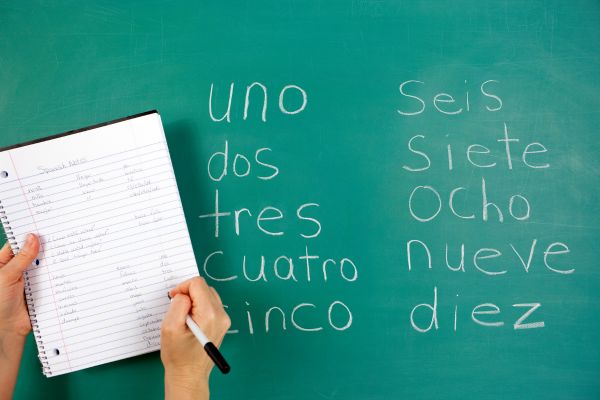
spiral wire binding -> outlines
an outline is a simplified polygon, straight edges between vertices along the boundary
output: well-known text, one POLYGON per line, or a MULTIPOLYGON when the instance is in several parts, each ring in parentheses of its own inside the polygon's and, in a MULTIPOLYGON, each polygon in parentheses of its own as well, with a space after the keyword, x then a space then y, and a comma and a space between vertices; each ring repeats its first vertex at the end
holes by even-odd
MULTIPOLYGON (((24 274, 25 284, 25 296, 34 335, 39 350, 38 357, 42 365, 42 370, 45 376, 52 376, 51 368, 49 365, 43 339, 40 332, 34 303, 32 296, 32 291, 27 270, 24 274)), ((13 252, 17 253, 20 249, 1 200, 0 201, 0 219, 8 241, 10 244, 13 252)))

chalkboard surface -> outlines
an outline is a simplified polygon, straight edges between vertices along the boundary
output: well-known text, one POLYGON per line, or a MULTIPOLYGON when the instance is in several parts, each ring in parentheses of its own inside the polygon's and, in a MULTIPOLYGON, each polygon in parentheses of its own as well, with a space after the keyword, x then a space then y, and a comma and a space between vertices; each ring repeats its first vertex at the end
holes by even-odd
MULTIPOLYGON (((220 2, 4 2, 0 8, 0 146, 28 140, 156 108, 161 113, 201 274, 221 292, 234 324, 222 347, 233 368, 229 376, 212 375, 212 395, 219 399, 594 399, 600 397, 599 247, 600 219, 600 4, 596 1, 327 1, 220 2)), ((163 392, 162 367, 157 353, 49 379, 42 377, 33 340, 28 340, 15 398, 160 398, 163 392)))

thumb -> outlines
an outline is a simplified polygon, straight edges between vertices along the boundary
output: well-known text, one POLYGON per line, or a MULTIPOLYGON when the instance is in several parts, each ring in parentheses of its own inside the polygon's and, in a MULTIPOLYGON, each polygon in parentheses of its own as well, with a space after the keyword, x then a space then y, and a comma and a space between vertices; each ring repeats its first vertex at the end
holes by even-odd
POLYGON ((23 245, 18 254, 11 259, 2 269, 2 272, 7 274, 8 277, 16 280, 19 279, 25 270, 34 260, 38 254, 40 245, 37 237, 33 234, 29 233, 26 237, 23 245))
POLYGON ((171 334, 185 330, 186 326, 186 318, 191 308, 191 300, 187 295, 177 294, 172 298, 171 303, 162 323, 162 331, 166 334, 171 334))

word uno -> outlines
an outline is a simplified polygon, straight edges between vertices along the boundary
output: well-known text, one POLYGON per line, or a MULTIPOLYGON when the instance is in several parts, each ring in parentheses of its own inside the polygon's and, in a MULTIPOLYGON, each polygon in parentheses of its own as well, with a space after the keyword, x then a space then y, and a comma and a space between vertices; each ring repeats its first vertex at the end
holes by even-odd
MULTIPOLYGON (((414 330, 421 333, 425 333, 429 331, 433 328, 439 330, 438 317, 438 298, 437 287, 434 286, 434 296, 433 303, 422 303, 417 305, 411 310, 410 317, 410 323, 414 330), (415 313, 421 310, 432 314, 428 325, 424 327, 416 321, 415 313)), ((495 303, 484 303, 476 306, 472 309, 471 316, 472 321, 479 325, 487 327, 500 327, 504 326, 504 321, 496 320, 489 321, 490 317, 483 316, 493 316, 501 314, 500 308, 495 303)), ((545 325, 544 321, 530 321, 530 317, 541 305, 541 303, 518 303, 511 306, 525 310, 521 316, 513 323, 513 329, 518 330, 539 328, 543 328, 545 325)), ((453 330, 457 332, 458 310, 458 304, 454 306, 453 330)))
MULTIPOLYGON (((217 182, 222 180, 228 173, 231 164, 231 170, 234 176, 241 178, 249 176, 252 170, 252 162, 244 154, 238 153, 234 154, 232 162, 229 153, 229 142, 225 141, 224 151, 212 153, 207 165, 208 175, 210 179, 217 182), (217 167, 218 174, 212 174, 217 167)), ((257 173, 256 178, 263 180, 269 180, 275 178, 279 173, 279 167, 264 161, 264 152, 271 152, 271 149, 264 147, 256 150, 254 154, 254 163, 264 171, 269 171, 265 174, 257 173)))
MULTIPOLYGON (((305 90, 299 86, 291 84, 283 87, 279 92, 278 103, 279 109, 282 114, 293 115, 298 114, 305 110, 308 102, 307 94, 305 90), (301 96, 302 101, 300 105, 294 108, 290 106, 286 106, 286 95, 297 91, 297 95, 301 96)), ((248 119, 248 111, 250 104, 251 93, 253 88, 259 88, 262 93, 262 107, 261 120, 266 123, 267 117, 268 91, 266 86, 259 82, 254 82, 246 87, 244 105, 243 120, 248 119)), ((229 95, 226 112, 219 117, 215 117, 213 110, 213 94, 214 84, 211 83, 209 96, 208 109, 210 117, 213 121, 218 122, 225 120, 231 123, 231 107, 234 95, 234 82, 231 82, 229 90, 229 95)))
MULTIPOLYGON (((464 111, 469 112, 471 107, 471 102, 469 96, 469 91, 465 89, 464 100, 462 103, 458 103, 454 96, 448 93, 441 92, 434 95, 432 99, 432 103, 435 109, 439 112, 446 115, 453 115, 460 114, 464 111)), ((414 94, 408 94, 408 85, 425 85, 425 82, 416 80, 409 80, 400 84, 399 89, 400 94, 406 98, 412 99, 415 104, 416 108, 410 111, 403 109, 397 109, 398 114, 405 116, 411 116, 418 115, 424 112, 426 108, 426 102, 420 97, 414 94)), ((501 109, 503 104, 500 97, 490 92, 488 86, 493 83, 500 83, 495 80, 487 80, 479 85, 479 92, 489 103, 485 105, 485 109, 491 112, 495 112, 501 109)))

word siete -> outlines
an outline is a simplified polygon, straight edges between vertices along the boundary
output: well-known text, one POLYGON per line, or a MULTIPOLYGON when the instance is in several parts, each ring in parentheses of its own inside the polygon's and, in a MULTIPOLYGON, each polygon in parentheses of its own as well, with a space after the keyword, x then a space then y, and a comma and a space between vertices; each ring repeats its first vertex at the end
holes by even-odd
MULTIPOLYGON (((408 272, 414 275, 417 262, 421 266, 416 273, 425 273, 436 268, 442 268, 453 273, 475 271, 487 279, 510 273, 529 273, 535 264, 543 264, 544 271, 562 276, 573 274, 576 270, 569 262, 570 247, 560 240, 550 240, 543 244, 533 237, 524 247, 510 242, 503 246, 471 248, 462 243, 455 245, 432 246, 424 240, 410 239, 406 241, 405 252, 408 272)), ((433 169, 451 174, 460 158, 460 165, 483 172, 494 170, 512 174, 516 169, 534 171, 550 169, 549 149, 540 142, 522 143, 520 139, 509 133, 508 123, 504 122, 501 134, 489 142, 453 144, 449 139, 440 153, 439 147, 431 144, 424 133, 412 135, 406 144, 409 155, 402 166, 403 170, 410 174, 420 174, 433 169), (441 160, 436 165, 433 160, 441 160)), ((428 184, 417 185, 407 190, 408 216, 419 223, 432 224, 444 213, 456 219, 456 223, 477 220, 486 223, 502 223, 509 219, 515 223, 526 223, 532 219, 533 205, 525 193, 515 193, 491 199, 489 192, 489 179, 482 175, 478 186, 462 184, 443 190, 428 184), (475 207, 466 202, 466 198, 477 199, 475 207)), ((415 117, 427 112, 429 102, 417 93, 427 84, 423 81, 407 80, 400 84, 399 91, 403 101, 397 112, 402 117, 415 117)), ((433 302, 421 303, 413 307, 409 314, 410 327, 421 333, 438 330, 438 284, 433 285, 433 302), (423 314, 429 315, 423 324, 423 314)), ((441 91, 431 97, 432 110, 450 118, 455 115, 468 112, 473 108, 473 97, 467 88, 462 96, 457 96, 441 91)), ((502 110, 504 103, 497 91, 500 84, 499 80, 486 80, 478 86, 477 107, 485 112, 495 113, 502 110)), ((500 319, 500 307, 493 303, 483 303, 474 307, 471 312, 471 320, 482 327, 504 327, 504 321, 500 319)), ((512 304, 512 308, 522 309, 522 314, 511 324, 514 330, 545 328, 545 321, 530 316, 542 305, 538 302, 532 302, 512 304)), ((458 305, 455 305, 453 328, 457 331, 458 305)), ((447 180, 456 179, 456 175, 449 175, 447 180)))
MULTIPOLYGON (((224 208, 220 184, 241 182, 259 185, 272 185, 282 173, 272 148, 258 145, 250 152, 237 151, 234 141, 224 140, 220 149, 211 155, 206 165, 207 178, 215 185, 213 203, 199 218, 212 226, 214 237, 219 240, 231 237, 260 238, 272 242, 279 237, 293 236, 305 243, 294 250, 279 249, 276 255, 239 255, 232 259, 229 248, 206 249, 202 269, 207 279, 224 284, 240 282, 258 286, 274 283, 299 286, 327 285, 333 281, 351 285, 358 280, 359 266, 352 257, 315 254, 308 245, 318 241, 324 228, 321 205, 313 199, 286 207, 281 204, 254 205, 246 203, 224 208)), ((456 182, 440 187, 426 180, 406 187, 407 217, 420 224, 428 224, 433 230, 438 222, 451 217, 457 225, 481 221, 488 225, 507 223, 516 224, 529 223, 535 216, 535 205, 524 189, 498 193, 497 184, 487 172, 515 174, 525 171, 532 173, 552 169, 550 150, 540 141, 524 141, 510 129, 510 122, 500 116, 493 119, 501 122, 490 137, 481 131, 478 140, 470 142, 445 135, 444 143, 427 131, 410 132, 406 144, 406 156, 400 166, 405 173, 425 178, 443 173, 456 182), (461 182, 455 171, 478 171, 478 183, 461 182)), ((562 240, 518 237, 518 241, 507 239, 506 243, 486 246, 471 246, 463 240, 453 237, 453 243, 432 243, 423 238, 408 238, 403 246, 407 273, 423 275, 437 269, 445 270, 454 277, 475 273, 487 280, 508 274, 523 274, 533 281, 541 272, 563 277, 575 273, 576 269, 570 262, 570 247, 562 240)), ((500 80, 489 79, 474 83, 465 80, 459 92, 450 93, 446 90, 433 90, 427 81, 411 79, 400 83, 396 114, 399 118, 422 119, 434 114, 449 119, 484 113, 495 113, 501 116, 506 107, 500 80)), ((353 319, 351 308, 334 295, 324 305, 300 300, 291 306, 263 305, 245 298, 228 304, 229 310, 246 316, 235 319, 230 333, 256 334, 258 330, 314 332, 324 330, 343 331, 352 327, 353 319)), ((227 89, 211 83, 208 98, 208 115, 215 124, 257 119, 265 123, 273 113, 294 117, 307 111, 309 95, 300 85, 288 84, 273 88, 256 81, 240 88, 232 81, 227 89)), ((545 328, 542 303, 526 298, 501 307, 488 301, 469 308, 470 319, 478 326, 493 328, 511 326, 514 331, 545 328)), ((453 331, 457 331, 460 311, 466 307, 455 304, 453 317, 439 315, 447 306, 446 290, 437 282, 432 282, 433 294, 426 302, 417 302, 407 313, 408 327, 419 333, 435 332, 451 323, 453 331)))

